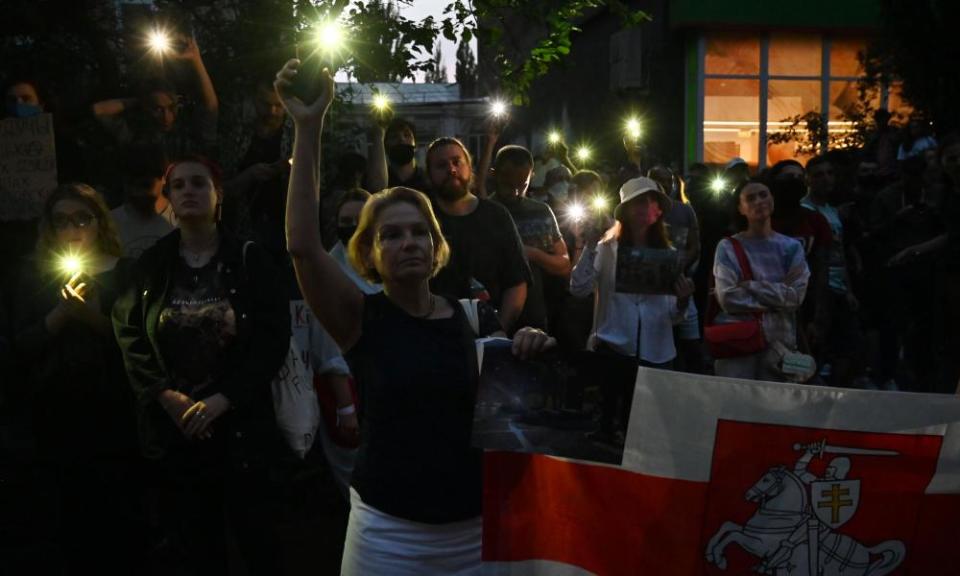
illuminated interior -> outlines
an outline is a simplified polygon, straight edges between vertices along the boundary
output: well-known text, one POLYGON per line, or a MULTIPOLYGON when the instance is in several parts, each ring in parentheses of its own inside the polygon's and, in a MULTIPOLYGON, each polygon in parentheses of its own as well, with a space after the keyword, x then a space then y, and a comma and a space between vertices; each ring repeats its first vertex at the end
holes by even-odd
MULTIPOLYGON (((735 157, 744 158, 753 168, 771 165, 784 158, 806 158, 798 150, 796 141, 770 143, 770 136, 787 129, 792 123, 791 119, 812 112, 827 114, 829 133, 838 134, 852 130, 852 123, 844 114, 859 102, 858 81, 863 72, 857 54, 867 46, 865 39, 825 37, 819 34, 774 32, 769 34, 743 32, 707 34, 703 40, 703 142, 702 157, 704 162, 722 164, 735 157)), ((891 86, 887 107, 903 116, 899 95, 891 86)), ((879 107, 881 100, 879 94, 871 96, 873 108, 879 107)))

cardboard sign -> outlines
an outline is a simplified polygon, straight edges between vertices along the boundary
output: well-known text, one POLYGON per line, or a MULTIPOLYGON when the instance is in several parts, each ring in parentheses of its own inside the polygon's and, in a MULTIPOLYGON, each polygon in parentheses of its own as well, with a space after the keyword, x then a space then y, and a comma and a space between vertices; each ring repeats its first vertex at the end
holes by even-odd
POLYGON ((26 118, 11 118, 0 121, 0 220, 28 220, 39 216, 45 200, 57 185, 56 155, 54 139, 53 118, 50 113, 26 118))
POLYGON ((674 285, 680 272, 679 263, 679 252, 675 250, 663 249, 635 248, 621 245, 618 249, 617 255, 615 291, 623 293, 650 294, 674 294, 674 285))

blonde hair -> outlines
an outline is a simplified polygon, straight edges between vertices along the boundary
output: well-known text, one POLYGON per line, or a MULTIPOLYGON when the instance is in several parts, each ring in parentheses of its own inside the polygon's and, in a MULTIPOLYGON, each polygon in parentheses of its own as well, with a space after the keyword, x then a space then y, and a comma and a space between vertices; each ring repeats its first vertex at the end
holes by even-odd
POLYGON ((434 247, 431 277, 435 276, 448 262, 450 257, 450 248, 443 235, 428 198, 421 192, 407 187, 393 187, 373 194, 362 209, 357 229, 348 244, 347 251, 349 262, 365 280, 377 283, 382 282, 380 275, 370 264, 369 257, 374 246, 377 222, 380 215, 386 208, 399 203, 406 203, 416 207, 429 225, 434 247))
POLYGON ((89 209, 96 219, 98 233, 96 243, 98 248, 103 254, 113 256, 122 256, 123 252, 117 231, 109 210, 102 196, 94 189, 86 184, 78 183, 66 183, 56 188, 46 201, 38 226, 38 237, 36 249, 38 257, 45 258, 58 249, 57 235, 52 223, 53 211, 56 204, 63 200, 72 200, 82 203, 89 209))

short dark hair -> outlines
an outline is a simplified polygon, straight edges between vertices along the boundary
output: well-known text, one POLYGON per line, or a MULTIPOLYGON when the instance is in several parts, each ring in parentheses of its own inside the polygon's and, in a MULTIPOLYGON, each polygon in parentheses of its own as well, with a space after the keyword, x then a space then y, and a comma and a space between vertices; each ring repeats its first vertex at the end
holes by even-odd
POLYGON ((572 180, 573 184, 578 188, 582 188, 596 185, 602 188, 603 186, 603 180, 599 173, 592 170, 583 169, 578 171, 573 175, 572 180))
POLYGON ((35 78, 24 76, 14 76, 4 83, 3 88, 4 94, 14 86, 17 85, 22 84, 31 86, 36 93, 41 104, 45 103, 46 99, 41 83, 35 78))
POLYGON ((804 166, 798 161, 794 159, 785 159, 778 162, 768 169, 765 175, 768 180, 773 180, 785 169, 789 166, 796 166, 805 172, 804 166))
POLYGON ((395 117, 389 124, 385 132, 385 139, 389 139, 392 135, 400 132, 407 128, 415 137, 416 133, 416 127, 412 121, 399 117, 395 117))
POLYGON ((524 147, 517 145, 508 145, 503 147, 497 152, 494 163, 494 168, 499 169, 507 164, 519 167, 533 167, 534 163, 533 157, 530 151, 524 147))
POLYGON ((360 202, 365 204, 372 196, 370 192, 362 188, 353 188, 346 191, 338 202, 336 207, 335 216, 338 217, 341 210, 345 204, 352 202, 360 202))
POLYGON ((812 158, 807 161, 805 169, 808 172, 817 166, 821 164, 832 164, 831 160, 828 156, 824 155, 820 155, 812 158))

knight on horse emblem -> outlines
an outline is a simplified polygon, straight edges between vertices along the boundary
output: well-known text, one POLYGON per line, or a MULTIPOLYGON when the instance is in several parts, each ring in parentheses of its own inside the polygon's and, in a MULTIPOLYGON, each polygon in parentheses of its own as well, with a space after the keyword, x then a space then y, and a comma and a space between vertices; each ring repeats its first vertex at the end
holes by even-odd
POLYGON ((871 547, 837 531, 855 515, 860 503, 860 479, 847 479, 851 467, 850 456, 898 456, 894 451, 828 445, 825 439, 808 445, 794 444, 793 450, 804 452, 791 469, 783 465, 770 468, 745 494, 746 501, 758 503, 757 511, 743 526, 729 521, 724 523, 709 541, 706 550, 706 560, 724 570, 727 564, 724 551, 728 545, 735 543, 762 562, 756 567, 757 572, 777 576, 880 576, 890 573, 902 563, 907 549, 901 541, 888 540, 871 547), (825 453, 833 455, 822 478, 807 470, 814 457, 824 458, 825 453))

